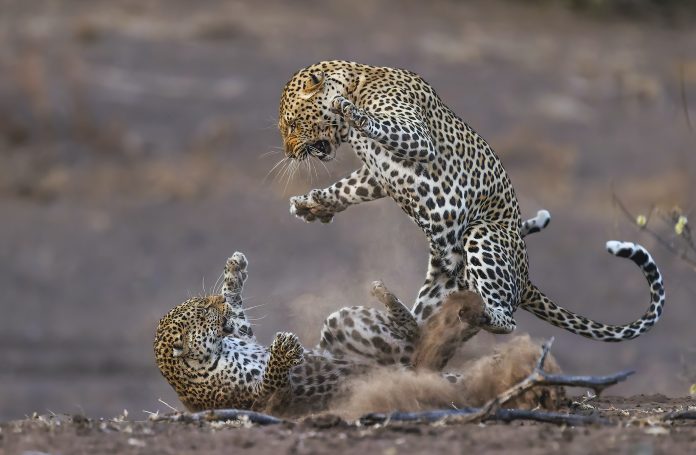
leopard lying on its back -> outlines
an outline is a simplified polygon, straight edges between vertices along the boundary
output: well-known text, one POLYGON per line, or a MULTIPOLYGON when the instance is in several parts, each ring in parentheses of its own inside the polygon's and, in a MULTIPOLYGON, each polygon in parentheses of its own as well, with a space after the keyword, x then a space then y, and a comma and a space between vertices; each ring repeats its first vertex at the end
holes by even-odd
POLYGON ((607 249, 614 255, 629 258, 640 267, 649 284, 651 297, 650 306, 643 316, 630 324, 617 326, 597 323, 556 305, 529 281, 527 252, 521 233, 521 215, 514 189, 499 159, 483 138, 453 113, 421 77, 409 71, 340 61, 325 61, 298 71, 286 85, 280 101, 279 124, 287 156, 301 161, 311 156, 329 161, 340 144, 349 143, 363 163, 361 168, 327 188, 311 190, 307 195, 291 198, 291 212, 307 221, 329 222, 335 214, 352 205, 390 196, 425 233, 430 243, 430 260, 426 279, 412 311, 419 321, 426 320, 442 302, 445 295, 455 290, 472 289, 484 299, 490 322, 485 329, 497 333, 509 333, 515 329, 514 311, 520 307, 555 325, 586 337, 604 341, 620 341, 634 338, 650 329, 660 318, 664 302, 664 286, 656 264, 644 248, 633 243, 607 242, 607 249))
MULTIPOLYGON (((157 366, 187 408, 193 411, 218 408, 262 409, 272 406, 277 412, 294 414, 324 410, 332 399, 344 392, 344 386, 350 378, 366 373, 372 368, 389 363, 379 357, 336 355, 323 348, 304 350, 294 334, 278 333, 270 348, 258 344, 245 314, 241 295, 247 275, 247 261, 243 254, 235 253, 225 264, 223 294, 190 299, 171 310, 158 324, 154 345, 157 366)), ((484 314, 483 303, 474 293, 466 292, 452 297, 432 319, 440 324, 453 334, 451 341, 440 333, 435 343, 427 343, 427 353, 416 344, 421 334, 417 326, 407 339, 395 340, 384 336, 378 346, 388 343, 393 352, 407 352, 407 346, 412 347, 411 353, 418 363, 415 367, 440 370, 451 354, 448 350, 467 333, 476 333, 484 314)), ((374 294, 390 308, 399 301, 378 281, 374 286, 374 294)), ((400 321, 385 323, 388 331, 401 330, 400 321)), ((446 374, 445 379, 455 382, 461 377, 456 374, 446 374)))
POLYGON ((289 370, 303 361, 303 351, 296 336, 288 333, 278 333, 270 349, 258 345, 245 315, 238 289, 246 278, 246 258, 240 253, 236 253, 226 262, 223 295, 192 298, 174 308, 160 320, 155 334, 154 349, 157 366, 188 409, 194 411, 209 409, 214 407, 251 408, 258 402, 265 402, 275 391, 287 387, 289 370))

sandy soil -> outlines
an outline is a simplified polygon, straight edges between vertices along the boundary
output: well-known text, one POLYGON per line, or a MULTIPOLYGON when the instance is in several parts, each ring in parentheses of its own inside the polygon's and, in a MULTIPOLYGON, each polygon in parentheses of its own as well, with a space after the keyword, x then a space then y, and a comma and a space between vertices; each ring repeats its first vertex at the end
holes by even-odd
MULTIPOLYGON (((555 335, 554 353, 566 373, 601 374, 634 367, 639 372, 612 394, 661 393, 684 397, 694 381, 693 271, 619 216, 611 202, 611 184, 633 210, 646 212, 652 204, 690 206, 696 193, 696 137, 687 124, 679 81, 683 79, 691 118, 696 120, 696 28, 610 18, 600 20, 562 11, 502 2, 398 1, 374 0, 361 2, 279 1, 68 1, 2 2, 0 26, 0 421, 53 412, 111 418, 127 408, 135 420, 178 400, 155 369, 151 346, 157 319, 185 297, 211 288, 227 255, 238 249, 246 253, 251 265, 247 292, 261 342, 268 342, 277 330, 295 330, 308 346, 317 341, 321 319, 340 306, 369 303, 369 282, 380 278, 406 302, 413 299, 425 273, 426 251, 423 236, 389 200, 349 209, 328 226, 303 224, 288 215, 288 197, 331 182, 357 166, 349 151, 340 151, 340 161, 289 180, 266 175, 279 156, 265 153, 281 145, 275 126, 280 88, 296 69, 321 59, 338 58, 411 68, 431 82, 445 100, 495 147, 512 177, 526 215, 547 207, 554 217, 549 230, 528 239, 532 278, 562 305, 605 322, 626 322, 640 315, 648 301, 647 289, 634 266, 606 255, 602 246, 609 237, 638 241, 650 248, 666 276, 668 302, 663 320, 652 332, 630 343, 603 345, 568 334, 520 312, 517 327, 539 339, 555 335)), ((598 443, 604 448, 645 453, 693 443, 691 428, 671 427, 669 437, 646 434, 644 428, 565 429, 533 424, 476 427, 334 428, 321 431, 302 423, 290 435, 287 427, 225 430, 190 426, 130 424, 134 432, 99 430, 100 422, 50 428, 27 420, 18 434, 6 423, 1 436, 6 454, 23 448, 65 453, 77 436, 82 450, 117 448, 145 452, 195 446, 211 451, 229 445, 258 451, 262 437, 296 452, 330 444, 389 451, 433 446, 484 447, 504 452, 508 440, 530 452, 582 450, 598 443)), ((461 358, 482 353, 499 338, 487 334, 476 337, 461 358)))
POLYGON ((680 423, 668 424, 660 422, 660 416, 669 411, 696 406, 694 399, 671 399, 661 395, 640 395, 627 398, 611 397, 583 401, 582 407, 575 405, 571 412, 600 415, 612 418, 613 426, 570 427, 526 422, 474 424, 410 424, 394 423, 376 426, 364 426, 329 415, 305 418, 299 421, 263 427, 240 422, 197 423, 193 424, 134 421, 123 417, 111 420, 90 420, 81 415, 65 416, 36 416, 30 419, 0 424, 0 451, 7 453, 84 453, 163 454, 184 453, 217 454, 221 451, 252 454, 375 453, 390 455, 400 453, 466 453, 573 454, 599 453, 634 454, 691 453, 696 449, 696 425, 680 423))

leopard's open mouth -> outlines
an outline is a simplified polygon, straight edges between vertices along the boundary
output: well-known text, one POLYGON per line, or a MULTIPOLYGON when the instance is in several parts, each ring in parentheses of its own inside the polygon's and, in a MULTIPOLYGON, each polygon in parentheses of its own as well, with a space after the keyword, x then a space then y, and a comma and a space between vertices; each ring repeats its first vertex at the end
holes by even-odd
POLYGON ((320 140, 308 145, 307 148, 309 154, 323 161, 328 161, 333 158, 332 151, 332 147, 331 143, 327 140, 320 140))

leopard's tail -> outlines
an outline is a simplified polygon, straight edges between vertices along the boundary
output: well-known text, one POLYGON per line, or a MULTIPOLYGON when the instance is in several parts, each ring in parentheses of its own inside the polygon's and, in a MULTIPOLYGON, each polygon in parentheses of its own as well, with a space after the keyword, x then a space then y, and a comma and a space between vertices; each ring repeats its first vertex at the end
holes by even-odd
POLYGON ((647 250, 640 245, 628 242, 610 241, 606 244, 607 250, 613 255, 630 259, 639 266, 648 282, 650 290, 650 306, 643 316, 631 323, 624 325, 609 325, 596 322, 567 310, 555 304, 530 282, 520 307, 532 313, 538 317, 554 325, 585 337, 607 342, 617 342, 635 338, 648 331, 659 319, 662 313, 665 300, 664 286, 662 277, 655 262, 647 250))

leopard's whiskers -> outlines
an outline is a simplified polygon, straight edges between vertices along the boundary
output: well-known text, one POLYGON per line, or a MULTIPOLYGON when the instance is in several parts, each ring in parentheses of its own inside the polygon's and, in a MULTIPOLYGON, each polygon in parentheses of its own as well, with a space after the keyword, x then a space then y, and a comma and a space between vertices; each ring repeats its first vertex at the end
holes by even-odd
MULTIPOLYGON (((311 158, 314 158, 310 153, 305 160, 307 163, 307 171, 309 175, 310 181, 310 186, 313 182, 313 180, 316 175, 316 170, 314 167, 313 159, 311 158)), ((318 175, 317 178, 318 180, 318 175)))
POLYGON ((304 170, 309 177, 310 184, 311 186, 312 181, 312 177, 311 172, 309 167, 310 159, 305 159, 304 162, 304 170))
POLYGON ((299 167, 299 165, 297 161, 293 161, 290 166, 291 170, 287 177, 285 185, 283 190, 283 194, 287 194, 287 189, 291 180, 293 180, 296 172, 299 167))
POLYGON ((267 130, 272 128, 276 130, 279 126, 279 120, 276 118, 270 118, 266 117, 266 122, 270 122, 260 128, 263 130, 267 130))
POLYGON ((264 177, 262 181, 264 183, 267 179, 276 169, 288 160, 288 157, 284 157, 278 161, 268 172, 264 177))
POLYGON ((287 158, 285 161, 285 163, 282 167, 280 171, 276 174, 276 179, 273 180, 275 181, 282 182, 282 181, 287 173, 289 172, 289 168, 290 168, 293 162, 291 159, 287 158))
MULTIPOLYGON (((282 184, 283 180, 287 180, 291 171, 291 170, 294 165, 294 160, 289 160, 283 170, 279 177, 278 181, 282 184)), ((284 191, 283 194, 285 194, 284 191)))
POLYGON ((321 165, 323 166, 326 171, 328 176, 330 177, 331 175, 331 173, 329 169, 326 165, 322 160, 318 160, 321 165))
MULTIPOLYGON (((244 308, 244 311, 248 311, 251 310, 268 305, 268 303, 261 303, 263 304, 258 304, 253 306, 247 307, 244 308)), ((246 301, 247 300, 246 298, 242 301, 246 301)))
POLYGON ((316 176, 317 181, 319 180, 319 176, 317 170, 316 165, 314 160, 311 160, 310 162, 310 166, 314 172, 315 178, 316 176))
POLYGON ((217 295, 222 294, 222 288, 224 284, 224 278, 223 280, 224 274, 224 269, 219 275, 214 284, 212 289, 210 290, 213 292, 217 295))
POLYGON ((278 154, 282 152, 282 149, 278 148, 277 150, 270 150, 263 153, 259 155, 258 159, 261 159, 273 154, 278 154))

